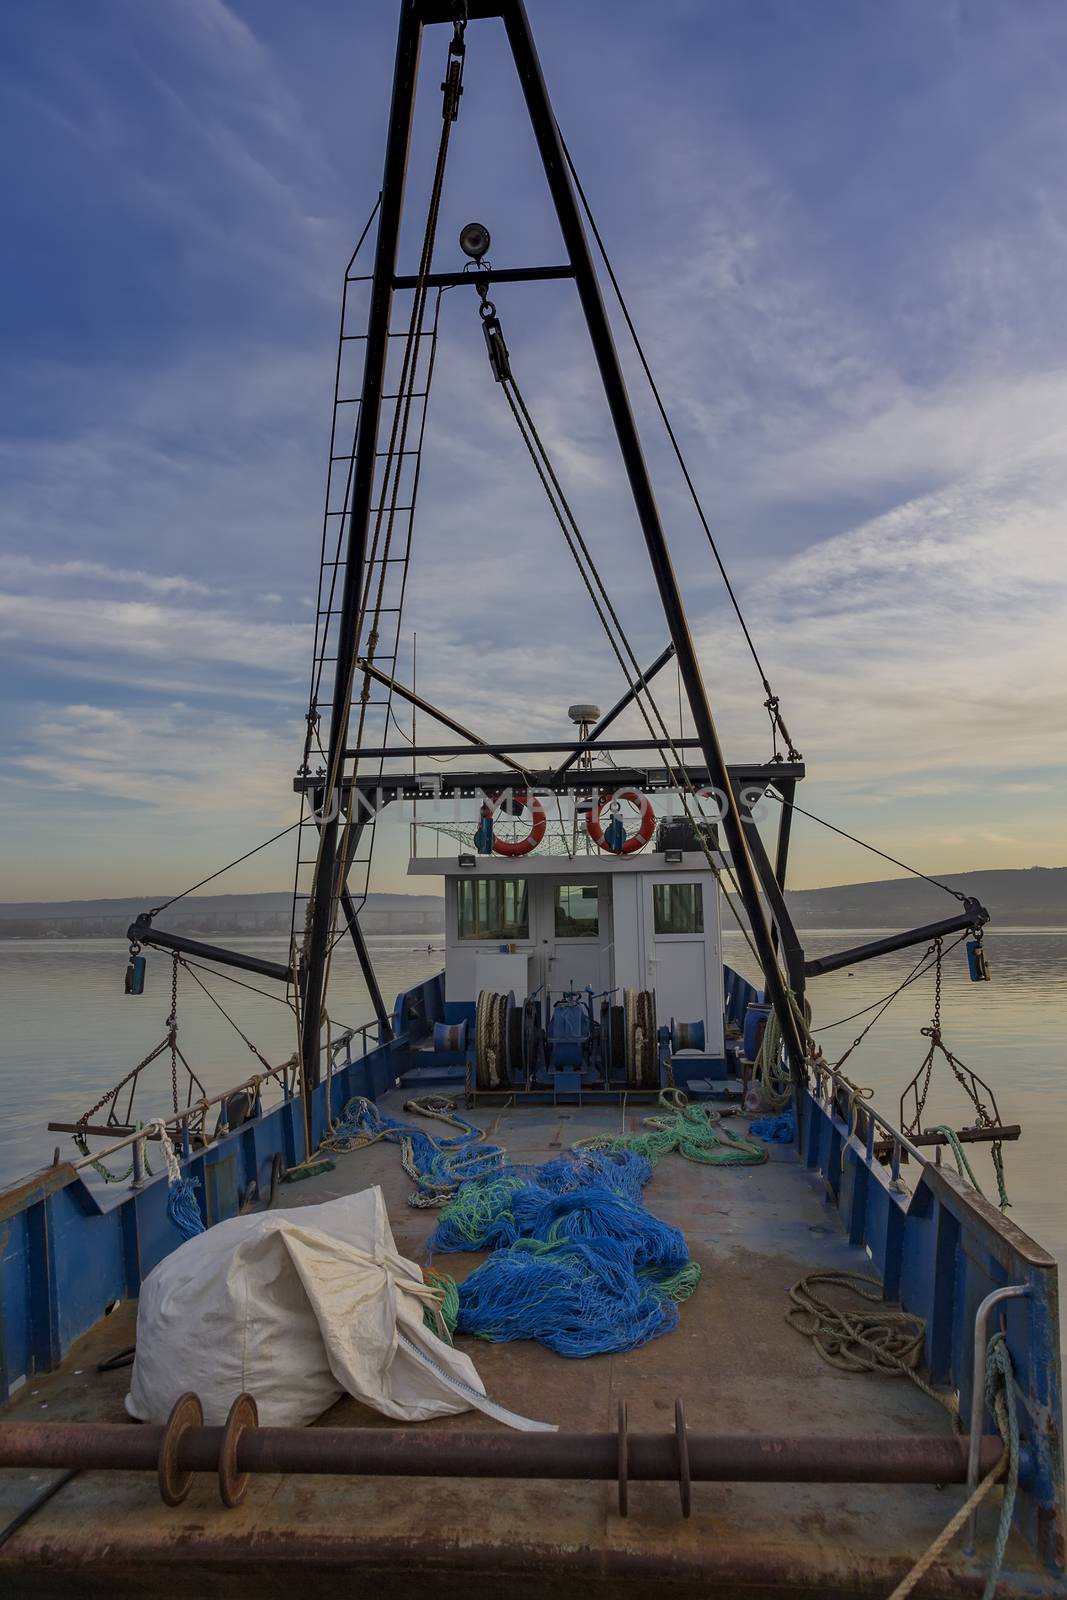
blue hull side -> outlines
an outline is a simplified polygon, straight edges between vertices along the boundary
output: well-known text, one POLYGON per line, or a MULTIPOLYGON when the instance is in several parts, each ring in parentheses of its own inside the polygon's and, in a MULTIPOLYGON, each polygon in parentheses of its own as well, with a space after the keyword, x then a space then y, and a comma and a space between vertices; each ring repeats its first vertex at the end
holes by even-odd
MULTIPOLYGON (((925 1163, 910 1193, 898 1180, 905 1144, 850 1096, 847 1086, 825 1073, 797 1095, 797 1159, 823 1178, 827 1205, 836 1209, 850 1242, 865 1249, 887 1295, 926 1320, 926 1358, 935 1384, 957 1390, 965 1418, 971 1403, 975 1309, 991 1290, 1014 1284, 1026 1286, 1028 1297, 1007 1302, 1002 1312, 1018 1388, 1024 1463, 1016 1509, 1016 1526, 1051 1573, 1064 1566, 1064 1491, 1057 1274, 1054 1259, 952 1173, 925 1163), (887 1136, 891 1147, 888 1165, 875 1152, 887 1136)), ((0 1192, 0 1398, 58 1363, 77 1339, 99 1321, 113 1301, 137 1296, 143 1276, 183 1241, 167 1215, 166 1177, 150 1178, 141 1188, 88 1186, 73 1165, 60 1163, 0 1192)), ((182 1162, 208 1224, 236 1214, 252 1181, 264 1192, 277 1153, 291 1166, 306 1155, 300 1100, 288 1098, 182 1162)), ((312 1149, 325 1131, 327 1103, 334 1118, 354 1094, 374 1098, 410 1074, 413 1085, 434 1061, 426 1052, 412 1053, 438 1020, 454 1020, 440 975, 401 995, 393 1018, 397 1037, 337 1066, 313 1094, 312 1149)), ((738 1022, 755 990, 728 971, 729 1014, 738 1022)))

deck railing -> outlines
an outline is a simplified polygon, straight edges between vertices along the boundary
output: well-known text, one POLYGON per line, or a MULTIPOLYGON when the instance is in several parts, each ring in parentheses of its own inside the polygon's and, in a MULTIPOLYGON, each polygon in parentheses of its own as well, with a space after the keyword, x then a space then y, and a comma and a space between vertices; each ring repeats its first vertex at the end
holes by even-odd
MULTIPOLYGON (((807 1086, 797 1092, 798 1154, 808 1168, 821 1174, 828 1203, 838 1210, 850 1243, 864 1250, 887 1298, 925 1320, 925 1362, 932 1383, 955 1396, 963 1420, 980 1411, 985 1360, 976 1360, 975 1331, 980 1309, 996 1291, 1011 1287, 1023 1291, 994 1304, 999 1328, 1005 1333, 1014 1369, 1024 1464, 1015 1511, 1016 1526, 1052 1571, 1064 1570, 1064 1482, 1057 1262, 956 1173, 932 1161, 844 1075, 818 1063, 807 1086)), ((984 1429, 994 1428, 992 1416, 985 1414, 984 1429)))

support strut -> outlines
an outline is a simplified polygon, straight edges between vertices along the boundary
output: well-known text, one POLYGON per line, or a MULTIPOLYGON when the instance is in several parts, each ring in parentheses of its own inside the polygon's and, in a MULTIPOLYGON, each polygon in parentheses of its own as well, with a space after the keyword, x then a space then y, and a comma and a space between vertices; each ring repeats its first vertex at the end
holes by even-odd
MULTIPOLYGON (((344 555, 345 565, 339 619, 327 769, 331 778, 338 772, 349 722, 349 691, 358 644, 360 608, 384 384, 389 328, 422 27, 414 0, 404 0, 399 30, 368 325, 352 475, 352 492, 344 555)), ((302 1056, 305 1100, 318 1081, 320 1070, 321 1016, 338 857, 339 805, 328 804, 320 837, 308 952, 304 973, 302 1056)))

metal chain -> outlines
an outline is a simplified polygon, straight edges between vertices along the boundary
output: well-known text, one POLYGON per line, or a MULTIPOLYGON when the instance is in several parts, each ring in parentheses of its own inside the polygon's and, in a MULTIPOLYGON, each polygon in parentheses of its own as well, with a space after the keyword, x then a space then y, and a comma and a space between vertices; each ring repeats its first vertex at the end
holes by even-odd
POLYGON ((922 1035, 931 1039, 929 1050, 920 1068, 920 1075, 924 1075, 921 1090, 916 1091, 916 1106, 914 1119, 910 1127, 905 1132, 921 1132, 922 1119, 931 1083, 935 1049, 941 1042, 941 1010, 943 967, 942 940, 938 939, 934 942, 935 958, 934 1000, 931 1027, 921 1029, 922 1035))
MULTIPOLYGON (((940 1052, 973 1107, 976 1127, 993 1128, 1003 1124, 993 1092, 985 1082, 944 1044, 942 1033, 942 991, 943 973, 942 942, 939 938, 932 947, 936 953, 933 1009, 930 1025, 921 1029, 921 1034, 930 1041, 928 1050, 917 1072, 901 1096, 901 1125, 905 1134, 922 1133, 922 1120, 931 1084, 935 1054, 940 1052), (909 1121, 904 1106, 910 1092, 914 1097, 914 1112, 909 1121), (989 1095, 990 1105, 986 1104, 979 1091, 979 1086, 989 1095)), ((1002 1141, 991 1142, 991 1154, 997 1182, 1000 1208, 1004 1211, 1009 1205, 1004 1169, 1002 1141)), ((967 1163, 954 1130, 942 1126, 955 1155, 958 1167, 967 1163)), ((980 1187, 968 1168, 972 1180, 981 1193, 980 1187)))
POLYGON ((176 1116, 179 1110, 177 1072, 177 991, 179 958, 176 951, 172 958, 171 1011, 166 1023, 168 1034, 171 1062, 172 1105, 176 1116))
POLYGON ((97 1112, 110 1100, 114 1101, 122 1089, 166 1049, 168 1040, 165 1038, 112 1088, 107 1091, 78 1119, 79 1123, 88 1123, 97 1112))

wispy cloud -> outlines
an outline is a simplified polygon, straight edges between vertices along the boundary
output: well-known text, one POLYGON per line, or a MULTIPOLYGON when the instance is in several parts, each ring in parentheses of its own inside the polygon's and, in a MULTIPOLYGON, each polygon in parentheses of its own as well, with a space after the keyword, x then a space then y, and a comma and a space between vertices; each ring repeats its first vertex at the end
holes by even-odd
POLYGON ((310 640, 306 627, 294 624, 250 622, 221 608, 206 610, 151 601, 120 600, 110 601, 0 593, 0 640, 6 645, 63 655, 81 656, 97 652, 112 660, 125 657, 150 663, 170 662, 177 673, 187 672, 193 663, 225 664, 302 679, 307 667, 310 640))
MULTIPOLYGON (((667 7, 656 17, 546 2, 540 26, 559 111, 764 659, 812 770, 813 806, 862 832, 873 813, 882 842, 934 869, 1060 853, 1062 530, 1067 480, 1067 345, 1057 312, 1067 286, 1067 213, 1060 186, 1067 122, 1053 61, 1063 44, 1061 19, 1043 11, 1024 26, 995 4, 964 29, 951 5, 784 21, 771 40, 744 7, 667 7), (656 106, 654 115, 615 119, 618 105, 656 106), (871 76, 872 51, 893 67, 871 76)), ((42 198, 11 225, 22 263, 1 415, 0 637, 12 738, 2 774, 19 797, 35 787, 59 808, 77 794, 99 823, 84 883, 103 890, 125 871, 133 809, 171 838, 231 812, 273 818, 300 749, 340 273, 354 228, 377 190, 393 18, 388 8, 360 20, 357 58, 336 49, 351 17, 312 30, 274 1, 242 13, 218 0, 141 7, 110 0, 90 29, 77 14, 45 32, 27 12, 15 144, 39 164, 18 180, 42 198), (51 260, 79 260, 79 274, 46 276, 51 260)), ((404 678, 417 629, 420 689, 489 736, 564 737, 572 699, 615 700, 622 680, 483 356, 474 294, 446 294, 398 672, 404 678)), ((666 634, 583 322, 567 284, 498 294, 516 371, 640 659, 652 659, 666 634)), ((558 241, 510 77, 475 26, 447 187, 438 264, 453 260, 458 225, 484 212, 503 262, 556 259, 558 241)), ((732 757, 766 752, 761 692, 621 330, 620 341, 709 687, 732 757)), ((429 65, 410 189, 414 246, 425 192, 422 141, 437 138, 436 67, 429 65)), ((863 876, 833 845, 808 834, 814 875, 863 876)), ((28 872, 48 872, 55 817, 24 855, 28 872)), ((676 717, 674 675, 664 673, 657 698, 676 717)))
POLYGON ((145 589, 157 594, 206 595, 211 592, 207 584, 176 574, 154 574, 133 568, 118 569, 96 561, 84 560, 44 561, 16 553, 6 556, 2 570, 6 581, 12 583, 20 580, 35 587, 55 581, 78 583, 87 580, 103 584, 145 589))
POLYGON ((187 824, 196 819, 210 833, 213 818, 228 824, 241 817, 259 824, 295 818, 296 803, 286 778, 300 731, 291 723, 273 730, 253 727, 242 716, 173 702, 146 708, 113 708, 86 703, 37 710, 27 747, 15 754, 13 772, 40 805, 46 797, 81 795, 83 800, 134 803, 162 815, 181 815, 187 824))

